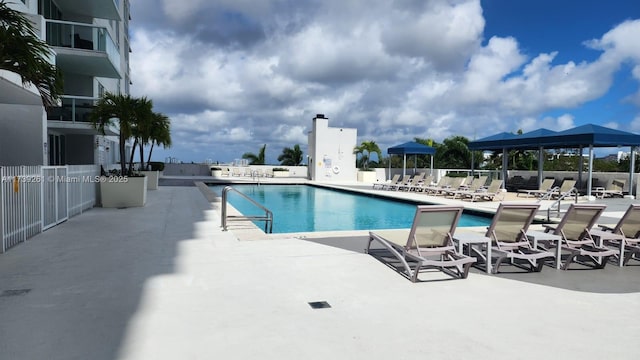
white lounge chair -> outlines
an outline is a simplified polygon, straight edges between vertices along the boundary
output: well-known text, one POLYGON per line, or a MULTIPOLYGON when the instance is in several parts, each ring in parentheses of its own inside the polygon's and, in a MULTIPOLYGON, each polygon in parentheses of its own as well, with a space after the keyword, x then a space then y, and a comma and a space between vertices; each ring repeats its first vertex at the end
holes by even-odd
POLYGON ((613 179, 606 188, 604 187, 598 187, 591 189, 594 195, 599 198, 612 197, 616 196, 623 197, 623 190, 626 183, 626 179, 613 179))
POLYGON ((397 191, 401 188, 410 184, 412 176, 410 175, 403 175, 402 180, 385 188, 385 189, 389 190, 393 190, 397 191))
POLYGON ((601 229, 595 229, 591 230, 591 235, 599 239, 601 244, 615 248, 617 252, 616 256, 618 260, 618 266, 625 266, 631 259, 640 260, 640 204, 630 204, 625 213, 614 227, 610 227, 605 225, 599 225, 601 229))
MULTIPOLYGON (((564 262, 562 269, 567 270, 570 264, 574 262, 600 269, 605 267, 610 256, 615 255, 616 251, 596 244, 591 233, 592 228, 606 207, 606 205, 600 204, 578 204, 572 203, 560 222, 557 226, 549 225, 545 225, 546 231, 562 237, 561 243, 556 246, 561 246, 561 250, 568 252, 567 258, 564 262), (578 257, 588 259, 589 263, 579 260, 578 257)), ((562 261, 562 259, 557 259, 557 261, 562 261)))
POLYGON ((536 214, 539 208, 539 204, 509 204, 501 203, 485 236, 492 238, 492 253, 499 255, 492 267, 494 273, 497 273, 500 266, 504 260, 510 260, 511 264, 529 271, 540 272, 544 263, 544 258, 553 258, 554 254, 550 252, 533 248, 528 239, 526 233, 536 214))
POLYGON ((565 198, 569 197, 578 196, 577 190, 575 186, 576 184, 576 180, 567 179, 562 182, 561 186, 554 191, 551 195, 554 198, 565 198))
POLYGON ((500 199, 504 198, 503 188, 501 188, 502 184, 502 180, 494 179, 486 189, 481 189, 477 191, 467 193, 463 195, 463 199, 468 199, 473 202, 481 199, 491 201, 495 200, 496 198, 500 199))
POLYGON ((385 182, 378 183, 374 183, 373 185, 373 189, 383 189, 387 186, 394 184, 397 184, 400 178, 400 176, 401 175, 397 174, 393 176, 392 179, 385 182))
POLYGON ((424 179, 425 173, 420 173, 417 175, 413 176, 409 182, 409 183, 400 187, 400 190, 403 190, 410 191, 412 187, 417 186, 422 183, 423 179, 424 179))
POLYGON ((413 282, 418 281, 418 274, 427 269, 438 269, 456 278, 466 278, 470 267, 477 259, 458 253, 454 245, 452 237, 463 210, 461 206, 430 205, 417 207, 412 226, 409 231, 369 232, 369 241, 366 252, 384 261, 390 255, 402 264, 403 269, 402 273, 413 282), (380 243, 385 249, 371 249, 372 242, 380 243))
POLYGON ((531 196, 540 197, 550 192, 550 191, 553 187, 553 185, 555 181, 555 179, 551 178, 545 178, 541 184, 538 189, 530 190, 518 190, 517 195, 518 198, 521 194, 526 194, 527 196, 531 196))
POLYGON ((476 178, 466 187, 459 189, 454 190, 446 191, 446 195, 450 195, 454 199, 458 197, 458 196, 463 197, 468 194, 471 194, 483 190, 487 180, 488 176, 481 176, 476 178))
POLYGON ((421 181, 415 184, 412 182, 408 190, 409 191, 420 192, 424 191, 427 186, 430 186, 433 180, 433 175, 428 175, 430 176, 427 176, 421 181))

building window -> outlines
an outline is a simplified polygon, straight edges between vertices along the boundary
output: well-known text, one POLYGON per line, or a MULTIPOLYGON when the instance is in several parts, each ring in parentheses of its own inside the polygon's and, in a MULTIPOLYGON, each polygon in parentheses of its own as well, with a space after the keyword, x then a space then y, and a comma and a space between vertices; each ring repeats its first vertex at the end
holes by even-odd
POLYGON ((45 19, 62 20, 62 14, 57 5, 51 0, 38 0, 38 14, 43 16, 45 19))
POLYGON ((98 83, 98 97, 101 98, 104 96, 105 90, 104 86, 99 82, 98 83))
POLYGON ((49 142, 48 146, 49 152, 49 165, 64 165, 66 161, 65 149, 66 147, 66 140, 64 135, 49 134, 49 142))

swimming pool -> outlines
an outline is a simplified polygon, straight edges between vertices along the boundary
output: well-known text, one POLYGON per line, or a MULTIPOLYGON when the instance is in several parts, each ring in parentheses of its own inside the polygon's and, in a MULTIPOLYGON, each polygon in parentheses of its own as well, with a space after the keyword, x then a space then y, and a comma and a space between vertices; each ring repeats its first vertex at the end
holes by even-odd
MULTIPOLYGON (((357 230, 394 229, 411 227, 416 208, 416 204, 385 199, 381 198, 305 185, 251 185, 233 184, 234 188, 261 204, 273 212, 273 233, 357 230)), ((228 192, 228 202, 244 215, 265 215, 257 207, 233 192, 228 192)), ((463 214, 458 226, 489 226, 491 218, 463 214)), ((224 185, 210 185, 209 187, 221 196, 224 185)), ((265 227, 262 221, 255 224, 260 228, 265 227)))

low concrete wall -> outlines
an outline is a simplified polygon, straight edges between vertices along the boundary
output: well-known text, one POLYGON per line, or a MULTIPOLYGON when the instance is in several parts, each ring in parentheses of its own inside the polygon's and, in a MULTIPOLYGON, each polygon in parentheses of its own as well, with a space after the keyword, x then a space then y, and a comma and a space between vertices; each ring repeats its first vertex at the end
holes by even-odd
POLYGON ((240 170, 239 172, 244 176, 250 176, 244 174, 251 174, 251 170, 262 170, 262 173, 266 173, 268 169, 279 168, 285 168, 289 169, 289 177, 306 178, 308 174, 307 171, 307 166, 293 166, 271 165, 254 165, 242 167, 223 164, 213 164, 209 165, 205 164, 184 164, 166 163, 164 168, 163 175, 170 176, 211 176, 211 168, 213 167, 225 169, 226 167, 230 171, 234 168, 240 170))
MULTIPOLYGON (((629 172, 593 172, 592 177, 592 187, 600 186, 605 187, 615 179, 625 179, 624 193, 628 193, 630 188, 635 190, 637 185, 640 174, 636 173, 634 175, 634 182, 633 187, 630 187, 629 180, 629 172)), ((546 171, 542 173, 544 178, 554 178, 557 184, 561 183, 566 177, 578 181, 578 171, 546 171)), ((537 171, 511 170, 509 172, 509 178, 516 176, 521 176, 525 181, 532 176, 536 176, 538 175, 537 171)), ((588 172, 584 171, 582 175, 582 184, 576 184, 576 187, 580 190, 586 189, 586 183, 588 176, 588 172)))
POLYGON ((165 163, 165 167, 162 175, 173 176, 211 176, 210 165, 202 164, 185 164, 165 163))

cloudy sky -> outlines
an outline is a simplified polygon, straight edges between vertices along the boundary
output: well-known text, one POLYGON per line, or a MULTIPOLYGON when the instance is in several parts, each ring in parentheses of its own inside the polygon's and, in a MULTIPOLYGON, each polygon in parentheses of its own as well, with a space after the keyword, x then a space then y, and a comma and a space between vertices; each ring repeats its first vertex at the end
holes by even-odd
POLYGON ((156 109, 172 118, 173 148, 153 151, 157 161, 172 157, 185 162, 210 160, 224 162, 239 159, 244 152, 256 152, 267 143, 267 162, 275 164, 283 148, 299 144, 306 152, 307 134, 315 114, 326 114, 330 126, 358 128, 358 141, 373 140, 383 149, 419 137, 440 141, 455 134, 477 139, 504 131, 528 131, 543 127, 559 131, 589 122, 628 131, 640 132, 640 29, 640 6, 631 0, 583 1, 533 0, 135 0, 131 2, 132 94, 152 98, 156 109))

